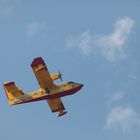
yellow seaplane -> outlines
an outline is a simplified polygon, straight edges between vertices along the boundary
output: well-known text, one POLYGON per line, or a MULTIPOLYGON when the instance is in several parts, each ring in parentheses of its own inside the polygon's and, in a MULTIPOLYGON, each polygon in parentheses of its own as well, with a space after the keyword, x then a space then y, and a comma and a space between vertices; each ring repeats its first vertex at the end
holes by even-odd
POLYGON ((39 85, 40 85, 40 88, 38 90, 25 94, 20 88, 16 86, 15 82, 7 82, 3 83, 3 86, 7 96, 8 102, 11 105, 21 104, 31 102, 43 100, 45 100, 47 101, 52 112, 58 112, 58 117, 63 115, 67 113, 67 111, 65 111, 65 108, 61 100, 61 97, 74 94, 75 93, 79 91, 83 86, 83 84, 76 83, 71 81, 69 82, 65 82, 60 84, 56 84, 55 85, 54 80, 61 79, 62 81, 62 76, 60 72, 57 74, 50 74, 46 65, 41 57, 37 57, 32 61, 31 66, 35 75, 39 85))

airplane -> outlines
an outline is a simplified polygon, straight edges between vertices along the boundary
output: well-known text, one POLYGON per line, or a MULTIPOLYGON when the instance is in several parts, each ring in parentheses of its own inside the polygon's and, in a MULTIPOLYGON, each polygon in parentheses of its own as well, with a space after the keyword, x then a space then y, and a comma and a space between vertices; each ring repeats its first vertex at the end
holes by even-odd
POLYGON ((59 84, 55 84, 54 81, 58 79, 61 79, 62 81, 62 75, 60 72, 57 74, 50 74, 46 65, 42 57, 36 57, 38 58, 34 58, 31 64, 32 69, 34 73, 40 87, 38 90, 26 94, 17 86, 16 86, 15 82, 4 82, 3 85, 5 92, 6 93, 9 105, 14 105, 21 104, 25 103, 38 101, 42 100, 46 100, 52 112, 56 112, 58 113, 57 117, 62 116, 67 113, 63 104, 61 100, 61 97, 71 95, 79 91, 83 86, 83 84, 76 83, 71 81, 70 82, 66 82, 59 84))

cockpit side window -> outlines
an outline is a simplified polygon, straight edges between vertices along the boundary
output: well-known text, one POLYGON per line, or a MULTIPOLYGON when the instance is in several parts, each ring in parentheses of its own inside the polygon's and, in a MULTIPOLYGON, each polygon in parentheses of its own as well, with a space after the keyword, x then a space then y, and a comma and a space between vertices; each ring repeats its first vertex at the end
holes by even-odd
POLYGON ((68 84, 72 84, 75 83, 71 81, 69 82, 68 83, 68 84))

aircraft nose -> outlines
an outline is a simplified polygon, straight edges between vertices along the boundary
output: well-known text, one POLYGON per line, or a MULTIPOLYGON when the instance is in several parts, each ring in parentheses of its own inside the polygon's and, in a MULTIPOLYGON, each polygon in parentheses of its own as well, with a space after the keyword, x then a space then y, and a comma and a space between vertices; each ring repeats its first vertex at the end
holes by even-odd
POLYGON ((82 87, 85 85, 81 84, 81 88, 82 87))

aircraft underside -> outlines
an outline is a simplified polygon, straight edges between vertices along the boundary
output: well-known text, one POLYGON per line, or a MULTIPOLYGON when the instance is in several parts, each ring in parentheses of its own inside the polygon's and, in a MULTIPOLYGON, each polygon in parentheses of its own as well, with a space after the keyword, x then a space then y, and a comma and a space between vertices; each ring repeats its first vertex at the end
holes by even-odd
POLYGON ((31 102, 44 100, 51 99, 59 98, 64 96, 71 95, 79 91, 82 87, 83 86, 80 86, 76 87, 72 89, 60 92, 51 94, 52 93, 48 94, 50 93, 44 93, 47 94, 39 97, 34 98, 36 97, 32 97, 30 96, 28 97, 28 94, 27 97, 29 98, 22 98, 17 99, 14 101, 13 102, 11 105, 13 105, 27 103, 31 102))

